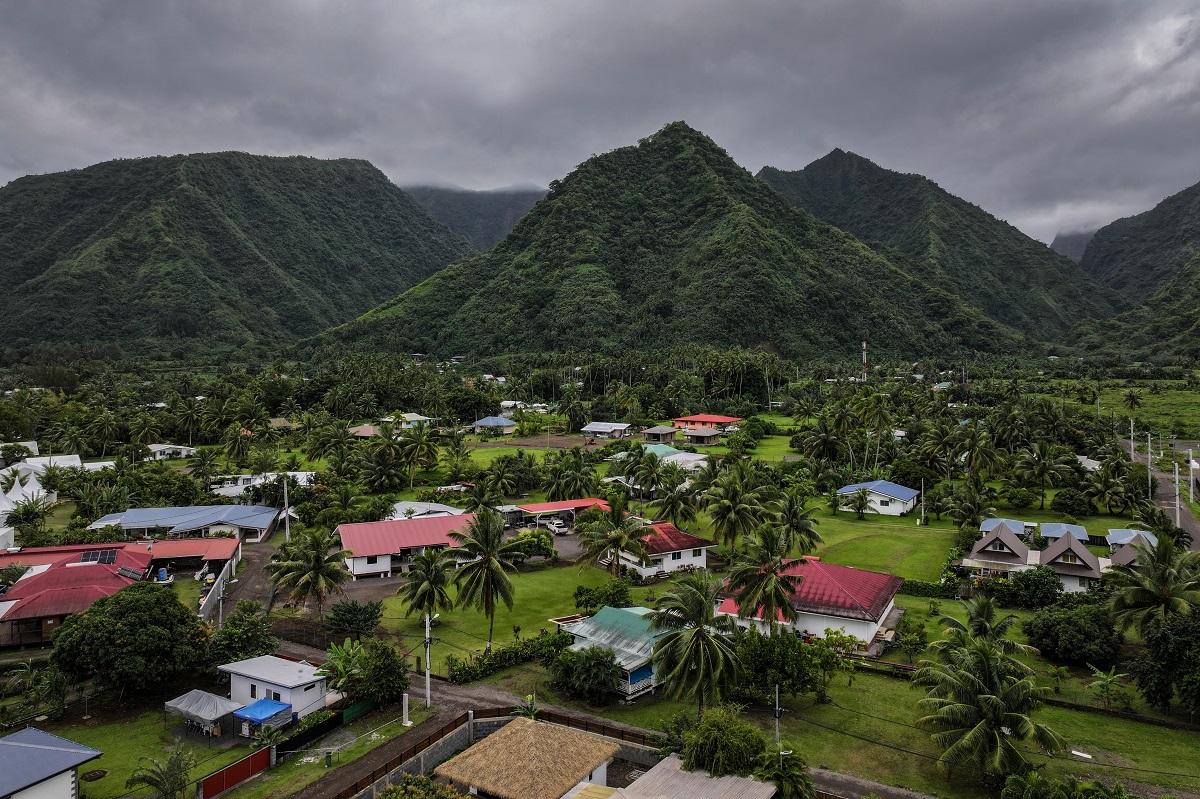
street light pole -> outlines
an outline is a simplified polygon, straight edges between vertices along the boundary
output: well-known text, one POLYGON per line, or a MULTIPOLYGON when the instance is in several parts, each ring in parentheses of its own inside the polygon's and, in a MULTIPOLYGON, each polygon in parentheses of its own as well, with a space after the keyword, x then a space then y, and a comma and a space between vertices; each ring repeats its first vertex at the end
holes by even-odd
POLYGON ((1174 466, 1174 499, 1175 521, 1175 526, 1180 527, 1181 517, 1179 479, 1179 465, 1176 459, 1173 464, 1174 466))
MULTIPOLYGON (((431 707, 431 682, 430 649, 432 641, 431 636, 431 617, 427 612, 425 615, 425 637, 424 641, 425 659, 425 695, 427 708, 431 707)), ((432 618, 436 618, 441 614, 436 614, 432 618)))
POLYGON ((1134 419, 1130 416, 1130 454, 1131 460, 1135 460, 1134 425, 1134 419))
POLYGON ((1152 448, 1152 433, 1147 430, 1147 471, 1148 479, 1147 483, 1148 489, 1148 499, 1153 501, 1152 476, 1153 457, 1152 448))

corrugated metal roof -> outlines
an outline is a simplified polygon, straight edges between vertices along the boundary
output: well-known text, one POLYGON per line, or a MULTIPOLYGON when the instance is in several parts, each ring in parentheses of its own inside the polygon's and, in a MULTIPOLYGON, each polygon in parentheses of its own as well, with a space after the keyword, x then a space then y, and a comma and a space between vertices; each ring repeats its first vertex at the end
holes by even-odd
POLYGON ((744 777, 730 776, 715 778, 703 771, 688 772, 683 770, 680 759, 674 755, 661 761, 625 789, 625 796, 631 799, 650 799, 654 797, 685 797, 689 799, 771 799, 777 790, 773 784, 744 777))
POLYGON ((522 511, 530 514, 560 512, 569 510, 579 512, 593 507, 597 507, 605 511, 609 510, 609 504, 601 498, 584 498, 549 502, 531 503, 518 506, 522 511))
POLYGON ((23 729, 0 738, 0 795, 7 796, 30 787, 101 756, 102 752, 31 727, 23 729))
POLYGON ((308 663, 290 660, 272 655, 265 655, 218 666, 220 671, 266 682, 288 688, 296 687, 322 679, 318 673, 318 668, 308 663))
POLYGON ((650 555, 654 555, 699 548, 708 548, 716 546, 714 542, 688 533, 679 529, 670 522, 657 522, 649 526, 649 532, 640 539, 650 555))
POLYGON ((654 631, 650 618, 651 610, 643 607, 619 608, 605 606, 590 617, 561 625, 563 629, 576 636, 572 648, 577 650, 595 646, 608 648, 613 651, 619 665, 629 671, 649 662, 652 656, 655 639, 665 631, 654 631))
POLYGON ((464 531, 476 517, 473 513, 451 516, 427 516, 414 518, 338 525, 336 531, 341 539, 343 547, 351 552, 354 557, 366 557, 398 553, 404 549, 428 546, 456 546, 449 533, 464 531))
POLYGON ((864 489, 899 501, 906 502, 913 499, 919 495, 919 491, 885 480, 877 480, 873 481, 851 484, 838 489, 838 495, 851 494, 864 489))
POLYGON ((89 529, 98 529, 112 524, 127 529, 144 529, 157 528, 168 529, 173 533, 182 533, 222 524, 266 531, 276 520, 280 511, 272 507, 252 505, 214 505, 208 506, 142 508, 132 508, 124 512, 107 515, 89 525, 89 529))
MULTIPOLYGON (((786 572, 802 578, 794 594, 792 604, 798 611, 854 619, 878 621, 902 584, 902 579, 894 575, 823 562, 818 558, 810 556, 790 562, 786 572)), ((737 614, 739 609, 735 599, 729 597, 721 603, 720 610, 731 615, 737 614)))

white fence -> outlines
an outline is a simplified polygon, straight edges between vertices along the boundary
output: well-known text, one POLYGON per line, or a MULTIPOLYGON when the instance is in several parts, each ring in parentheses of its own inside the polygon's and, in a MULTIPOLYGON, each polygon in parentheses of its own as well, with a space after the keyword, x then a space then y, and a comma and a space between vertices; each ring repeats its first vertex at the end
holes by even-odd
POLYGON ((227 580, 235 573, 238 557, 228 560, 199 607, 199 615, 206 620, 211 621, 220 604, 220 599, 225 589, 227 580))

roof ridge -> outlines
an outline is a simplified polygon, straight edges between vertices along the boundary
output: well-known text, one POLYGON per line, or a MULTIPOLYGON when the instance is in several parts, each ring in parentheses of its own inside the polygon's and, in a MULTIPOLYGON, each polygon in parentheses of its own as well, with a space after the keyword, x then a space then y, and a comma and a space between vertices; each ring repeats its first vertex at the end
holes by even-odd
MULTIPOLYGON (((836 574, 823 567, 839 564, 829 564, 828 562, 817 560, 816 565, 828 579, 832 580, 843 593, 851 599, 855 606, 864 611, 869 612, 869 608, 863 605, 854 594, 847 589, 835 575, 836 574)), ((843 566, 839 568, 852 569, 855 567, 843 566)))

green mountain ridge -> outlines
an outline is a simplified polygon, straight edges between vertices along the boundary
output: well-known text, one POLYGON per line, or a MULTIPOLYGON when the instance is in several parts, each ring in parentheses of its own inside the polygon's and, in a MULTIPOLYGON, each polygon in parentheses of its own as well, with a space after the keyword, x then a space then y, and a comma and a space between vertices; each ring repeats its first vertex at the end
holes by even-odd
POLYGON ((1146 212, 1117 220, 1099 229, 1090 241, 1081 261, 1082 268, 1094 278, 1117 292, 1123 307, 1131 307, 1154 296, 1161 288, 1175 280, 1179 273, 1200 254, 1200 182, 1165 199, 1146 212))
POLYGON ((547 193, 540 189, 504 189, 480 191, 434 186, 404 186, 404 190, 420 204, 436 219, 452 231, 467 239, 479 251, 487 250, 508 235, 520 220, 547 193))
POLYGON ((1056 340, 1082 319, 1111 317, 1115 306, 1105 290, 1094 285, 1076 264, 984 210, 948 192, 924 176, 890 171, 859 155, 836 149, 799 171, 785 171, 767 165, 757 175, 798 206, 822 220, 852 234, 931 287, 953 294, 991 319, 1043 340, 1056 340))
POLYGON ((1049 246, 1053 250, 1077 263, 1082 261, 1083 255, 1096 231, 1087 231, 1066 233, 1058 232, 1049 246))
POLYGON ((12 348, 37 345, 118 346, 123 352, 156 354, 280 344, 344 322, 472 250, 468 244, 435 220, 367 161, 259 156, 229 152, 112 161, 68 172, 19 178, 0 190, 0 278, 7 289, 0 301, 0 341, 12 348))
POLYGON ((1019 345, 1016 334, 968 308, 949 292, 929 288, 849 235, 800 210, 740 166, 707 137, 682 123, 672 123, 639 143, 590 158, 560 181, 493 250, 454 264, 355 321, 331 330, 312 343, 372 350, 482 355, 516 351, 616 351, 626 347, 655 348, 689 343, 766 348, 795 358, 851 353, 866 338, 877 351, 910 354, 974 349, 1011 351, 1019 345))

